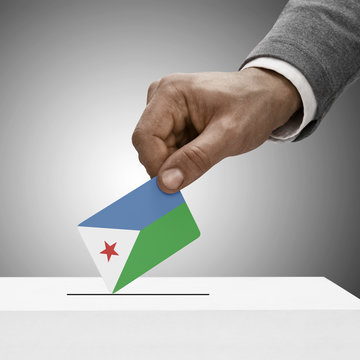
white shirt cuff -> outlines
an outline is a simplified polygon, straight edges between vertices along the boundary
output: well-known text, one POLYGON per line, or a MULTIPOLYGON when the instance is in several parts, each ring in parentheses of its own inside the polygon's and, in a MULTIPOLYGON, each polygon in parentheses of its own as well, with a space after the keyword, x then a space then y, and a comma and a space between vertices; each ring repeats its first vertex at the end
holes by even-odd
POLYGON ((268 69, 277 72, 289 80, 297 90, 300 95, 303 105, 303 114, 297 113, 285 124, 278 129, 274 130, 270 138, 271 140, 279 142, 286 142, 294 140, 300 133, 305 126, 314 118, 317 106, 317 102, 311 86, 305 77, 297 68, 282 60, 270 57, 261 57, 253 60, 246 64, 241 70, 250 67, 256 67, 268 69))

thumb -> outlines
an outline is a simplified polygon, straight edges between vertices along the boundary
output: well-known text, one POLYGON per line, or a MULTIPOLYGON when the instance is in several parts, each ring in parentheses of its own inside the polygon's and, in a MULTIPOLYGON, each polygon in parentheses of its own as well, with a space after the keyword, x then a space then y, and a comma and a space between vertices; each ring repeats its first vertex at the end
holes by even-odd
POLYGON ((197 179, 210 169, 214 165, 227 156, 226 149, 228 145, 223 135, 223 131, 219 131, 218 126, 212 126, 210 125, 196 138, 176 151, 168 157, 161 167, 158 173, 158 184, 161 190, 168 193, 173 193, 185 187, 197 179))

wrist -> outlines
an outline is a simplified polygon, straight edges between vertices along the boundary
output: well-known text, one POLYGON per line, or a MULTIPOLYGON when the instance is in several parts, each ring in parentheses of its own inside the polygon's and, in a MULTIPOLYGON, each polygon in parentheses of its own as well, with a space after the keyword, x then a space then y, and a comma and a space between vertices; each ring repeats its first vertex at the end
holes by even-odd
POLYGON ((254 77, 254 81, 259 82, 263 85, 272 105, 271 108, 276 107, 276 111, 279 116, 272 117, 273 123, 273 131, 283 125, 298 111, 302 108, 302 101, 299 93, 293 84, 286 78, 282 75, 274 71, 262 68, 251 67, 241 71, 247 71, 252 72, 252 76, 254 77))

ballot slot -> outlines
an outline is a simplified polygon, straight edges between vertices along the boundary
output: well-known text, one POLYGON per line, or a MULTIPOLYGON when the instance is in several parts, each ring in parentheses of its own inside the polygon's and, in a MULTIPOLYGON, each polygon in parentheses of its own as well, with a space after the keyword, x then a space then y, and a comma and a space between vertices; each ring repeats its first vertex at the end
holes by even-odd
POLYGON ((112 294, 110 293, 68 293, 65 295, 70 296, 210 296, 210 293, 119 293, 112 294))

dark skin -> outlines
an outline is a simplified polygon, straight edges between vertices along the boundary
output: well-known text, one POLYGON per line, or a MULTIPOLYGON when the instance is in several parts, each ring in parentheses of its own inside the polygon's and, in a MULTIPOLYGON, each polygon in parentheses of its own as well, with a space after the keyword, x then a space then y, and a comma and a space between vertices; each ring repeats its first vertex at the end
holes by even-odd
POLYGON ((133 134, 133 143, 139 155, 139 159, 151 177, 158 176, 159 187, 165 192, 173 193, 192 183, 218 162, 227 157, 243 154, 258 147, 266 141, 274 130, 285 124, 302 105, 300 96, 294 86, 284 77, 272 71, 258 68, 248 68, 239 72, 215 73, 173 74, 151 84, 148 91, 147 104, 133 134))

